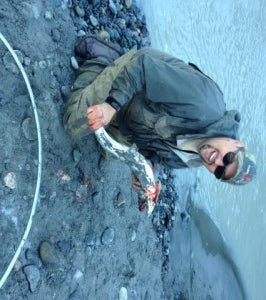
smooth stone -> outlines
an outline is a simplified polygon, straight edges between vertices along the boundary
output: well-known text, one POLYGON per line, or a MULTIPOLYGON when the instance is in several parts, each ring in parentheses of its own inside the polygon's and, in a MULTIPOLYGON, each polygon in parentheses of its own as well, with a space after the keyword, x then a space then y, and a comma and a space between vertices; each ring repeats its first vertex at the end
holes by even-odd
POLYGON ((80 151, 78 149, 74 149, 73 152, 73 158, 74 162, 78 163, 81 159, 82 155, 80 151))
POLYGON ((113 242, 115 234, 114 229, 110 227, 108 228, 106 228, 103 233, 101 239, 103 245, 109 245, 113 242))
POLYGON ((135 229, 132 233, 131 240, 133 243, 136 239, 136 233, 135 229))
POLYGON ((44 19, 51 20, 53 16, 51 12, 50 11, 46 11, 44 17, 46 18, 44 19))
POLYGON ((97 19, 97 18, 92 15, 89 16, 89 17, 91 24, 95 27, 97 27, 99 24, 98 20, 97 19))
POLYGON ((79 280, 83 277, 83 273, 79 270, 76 270, 75 275, 74 273, 73 279, 76 281, 81 281, 79 280))
POLYGON ((85 16, 85 12, 84 9, 77 5, 76 4, 75 10, 77 15, 83 18, 85 16))
POLYGON ((60 90, 61 92, 61 94, 64 100, 65 100, 69 97, 70 93, 70 88, 66 86, 62 86, 60 90))
POLYGON ((56 28, 54 28, 53 30, 52 28, 51 34, 53 41, 58 42, 61 40, 61 35, 60 31, 56 28))
POLYGON ((126 21, 125 20, 121 18, 117 18, 116 23, 121 29, 125 28, 126 26, 126 21))
POLYGON ((54 247, 51 243, 47 241, 42 241, 40 245, 40 257, 43 263, 45 264, 49 264, 53 265, 57 263, 58 261, 58 259, 56 251, 54 247))
POLYGON ((8 173, 6 176, 5 176, 3 180, 4 180, 4 185, 9 188, 11 189, 15 189, 16 187, 16 174, 13 172, 8 173))
POLYGON ((112 13, 116 15, 117 13, 117 9, 115 3, 114 4, 113 0, 109 0, 109 7, 112 13))
POLYGON ((79 66, 77 60, 73 55, 71 58, 71 64, 74 70, 78 70, 79 68, 79 66))
POLYGON ((79 30, 77 33, 77 36, 80 37, 87 35, 85 34, 87 33, 83 30, 79 30))
POLYGON ((104 30, 101 30, 98 35, 99 35, 100 38, 108 42, 109 40, 110 42, 110 36, 108 32, 104 30))
POLYGON ((125 287, 121 287, 119 293, 119 300, 127 300, 128 299, 128 295, 127 290, 125 287))
MULTIPOLYGON (((3 58, 3 62, 6 69, 14 74, 19 74, 20 71, 19 70, 13 57, 9 51, 7 52, 6 52, 3 58)), ((18 58, 21 63, 23 63, 23 56, 22 52, 18 50, 14 50, 14 51, 18 58)))
POLYGON ((132 0, 125 0, 125 5, 128 10, 132 5, 132 0))
POLYGON ((35 292, 37 289, 38 284, 40 280, 40 272, 38 268, 36 266, 32 265, 28 265, 23 268, 23 270, 29 283, 30 288, 31 292, 35 292))
POLYGON ((38 254, 37 252, 30 249, 27 249, 25 253, 25 256, 28 261, 33 264, 39 268, 42 266, 42 263, 39 257, 38 258, 38 254))
POLYGON ((22 125, 22 131, 26 139, 30 141, 33 141, 37 139, 37 134, 36 125, 34 121, 29 117, 23 120, 21 127, 22 125))

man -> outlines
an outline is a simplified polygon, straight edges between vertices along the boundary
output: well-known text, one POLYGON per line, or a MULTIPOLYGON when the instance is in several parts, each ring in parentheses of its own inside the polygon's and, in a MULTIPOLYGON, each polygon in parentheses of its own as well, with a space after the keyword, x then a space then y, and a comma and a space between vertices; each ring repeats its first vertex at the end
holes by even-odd
POLYGON ((108 133, 121 143, 128 144, 136 144, 140 153, 153 163, 157 162, 173 168, 182 168, 200 166, 204 166, 220 180, 233 184, 241 185, 250 181, 256 175, 256 167, 253 155, 246 151, 243 144, 238 140, 238 129, 241 115, 236 111, 226 111, 223 95, 217 84, 192 64, 186 64, 181 60, 166 54, 150 48, 131 51, 121 56, 116 50, 105 43, 92 37, 85 37, 76 48, 76 54, 87 59, 81 68, 74 84, 64 117, 64 127, 73 136, 79 137, 88 134, 101 127, 105 126, 108 133))

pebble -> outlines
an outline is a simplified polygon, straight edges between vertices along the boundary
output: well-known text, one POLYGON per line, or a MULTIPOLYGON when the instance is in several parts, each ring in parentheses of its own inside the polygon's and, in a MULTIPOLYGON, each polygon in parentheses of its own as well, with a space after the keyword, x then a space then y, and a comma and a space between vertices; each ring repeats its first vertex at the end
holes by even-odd
POLYGON ((60 31, 56 28, 54 28, 53 30, 52 28, 51 35, 54 42, 59 42, 61 39, 61 35, 60 31))
POLYGON ((87 33, 83 30, 79 30, 77 33, 77 36, 80 37, 87 35, 85 34, 87 33))
MULTIPOLYGON (((19 74, 20 71, 19 70, 15 62, 13 57, 9 51, 7 52, 6 52, 3 58, 3 62, 6 69, 14 74, 19 74)), ((22 52, 18 50, 14 50, 14 51, 18 58, 21 63, 23 63, 23 56, 22 52)))
POLYGON ((16 187, 16 174, 13 172, 8 173, 6 176, 5 176, 3 180, 4 180, 4 185, 9 188, 11 189, 15 189, 16 187))
POLYGON ((108 42, 110 41, 110 35, 107 31, 103 30, 99 31, 99 34, 98 34, 100 38, 108 42))
POLYGON ((83 274, 80 270, 76 270, 75 274, 74 274, 73 278, 75 281, 79 281, 83 276, 83 274))
POLYGON ((47 67, 47 62, 44 60, 43 60, 39 62, 39 67, 42 69, 46 69, 47 67))
POLYGON ((89 258, 92 254, 92 248, 89 246, 87 246, 86 249, 86 253, 89 258))
POLYGON ((131 240, 133 243, 136 239, 136 233, 135 229, 132 233, 131 240))
POLYGON ((85 16, 85 12, 84 9, 77 5, 76 4, 75 10, 78 16, 83 17, 85 16))
POLYGON ((27 249, 25 253, 25 255, 26 259, 30 262, 29 263, 33 264, 38 267, 40 268, 42 265, 42 263, 39 257, 38 256, 37 252, 34 251, 30 249, 27 249))
POLYGON ((113 1, 114 0, 109 0, 109 7, 112 13, 116 15, 117 14, 117 10, 116 6, 113 1))
POLYGON ((132 0, 125 0, 125 5, 128 10, 132 5, 132 0))
POLYGON ((113 242, 115 233, 113 228, 109 227, 105 229, 102 235, 101 240, 102 244, 105 245, 109 245, 113 242))
POLYGON ((119 300, 127 300, 128 299, 128 295, 127 290, 125 287, 121 287, 119 293, 119 300))
POLYGON ((70 94, 70 88, 66 86, 62 86, 60 89, 63 100, 67 100, 70 94))
POLYGON ((50 11, 46 11, 44 15, 45 19, 50 20, 52 19, 52 13, 50 11))
POLYGON ((20 270, 22 266, 22 262, 21 261, 17 259, 14 265, 14 269, 15 271, 19 271, 20 270))
POLYGON ((23 270, 29 283, 29 285, 31 292, 35 292, 37 289, 38 284, 40 280, 40 272, 38 268, 36 266, 32 265, 28 265, 23 268, 23 270))
POLYGON ((89 17, 91 24, 95 27, 97 27, 99 24, 97 18, 96 18, 92 15, 89 16, 89 17))
POLYGON ((73 158, 74 162, 78 163, 81 159, 82 155, 80 151, 76 148, 76 149, 73 150, 73 158))
POLYGON ((73 55, 71 58, 71 64, 74 70, 78 70, 79 68, 79 66, 77 60, 73 55))
POLYGON ((31 62, 31 59, 29 57, 25 57, 24 56, 23 63, 25 66, 29 66, 31 62))
POLYGON ((54 247, 50 242, 46 241, 42 241, 40 245, 39 251, 41 260, 44 264, 53 265, 57 263, 58 261, 58 259, 56 251, 54 247))

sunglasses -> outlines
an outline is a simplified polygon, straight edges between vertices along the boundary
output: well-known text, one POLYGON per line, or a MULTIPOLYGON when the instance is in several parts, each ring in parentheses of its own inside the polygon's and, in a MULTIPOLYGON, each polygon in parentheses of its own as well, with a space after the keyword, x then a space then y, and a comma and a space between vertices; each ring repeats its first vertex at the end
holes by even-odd
POLYGON ((217 179, 223 179, 222 177, 224 176, 225 172, 227 166, 234 162, 236 157, 238 153, 239 152, 243 150, 243 147, 240 147, 233 152, 228 152, 228 153, 224 155, 223 160, 223 166, 219 166, 215 169, 214 174, 217 179))

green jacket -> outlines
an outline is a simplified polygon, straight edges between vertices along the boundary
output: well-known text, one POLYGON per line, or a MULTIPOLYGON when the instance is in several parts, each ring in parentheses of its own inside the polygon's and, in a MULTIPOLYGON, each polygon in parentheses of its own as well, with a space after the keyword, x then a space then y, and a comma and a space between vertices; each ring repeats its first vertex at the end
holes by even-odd
MULTIPOLYGON (((216 136, 227 136, 236 138, 240 118, 238 113, 234 111, 230 112, 226 111, 223 95, 216 83, 194 66, 185 63, 181 60, 166 54, 150 48, 145 48, 138 51, 127 53, 105 69, 88 87, 82 90, 86 95, 86 101, 85 106, 95 102, 91 92, 88 97, 88 90, 92 92, 92 85, 103 86, 106 82, 106 77, 110 78, 109 72, 113 72, 109 84, 105 89, 99 103, 103 102, 109 96, 115 99, 121 106, 109 128, 112 135, 112 128, 117 127, 129 143, 135 143, 144 156, 149 159, 159 158, 160 162, 175 168, 185 167, 184 163, 169 149, 168 143, 176 144, 176 135, 189 135, 189 138, 194 138, 216 136)), ((77 102, 82 102, 80 98, 75 104, 83 106, 77 102)))

